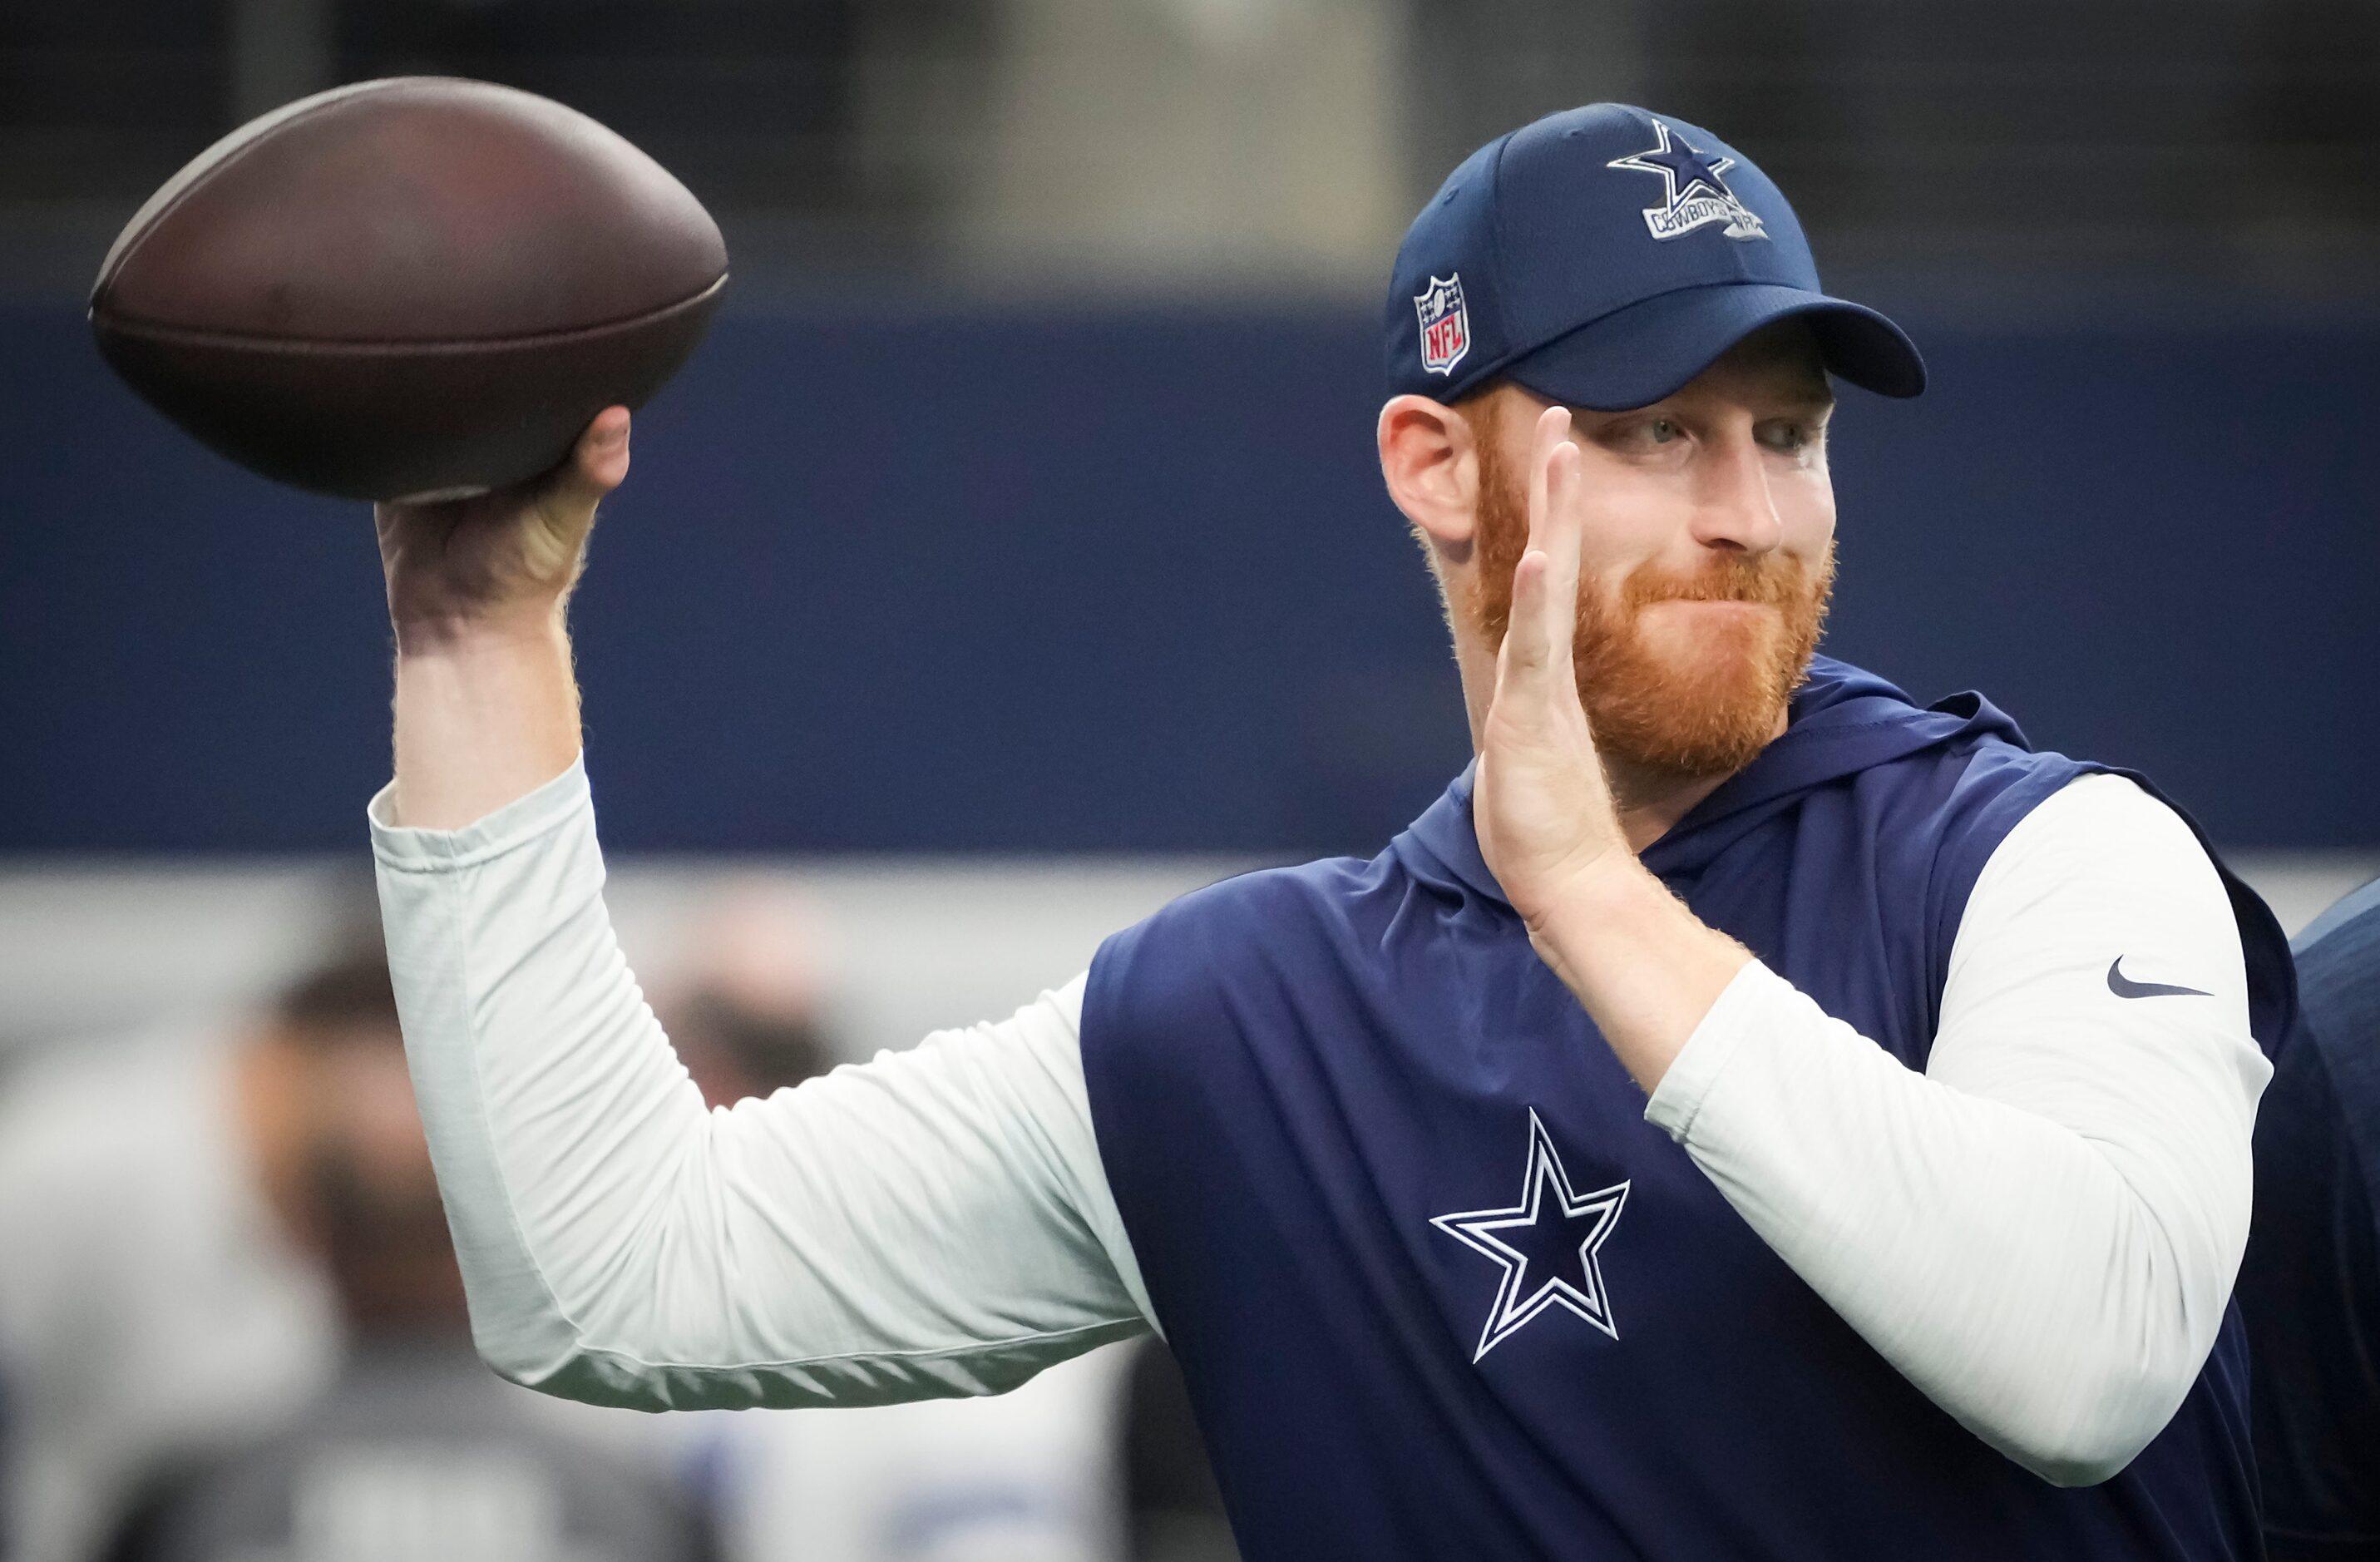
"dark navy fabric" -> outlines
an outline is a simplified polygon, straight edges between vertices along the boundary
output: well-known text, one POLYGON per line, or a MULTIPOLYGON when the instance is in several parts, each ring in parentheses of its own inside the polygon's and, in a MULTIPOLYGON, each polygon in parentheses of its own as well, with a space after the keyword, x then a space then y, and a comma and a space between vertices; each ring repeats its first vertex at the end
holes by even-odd
MULTIPOLYGON (((1477 852, 1466 777, 1378 857, 1251 874, 1189 896, 1102 946, 1084 997, 1082 1050, 1100 1151, 1160 1321, 1183 1365, 1236 1531, 1251 1562, 1312 1558, 2254 1557, 2260 1554, 2246 1421, 2244 1346, 2233 1317, 2175 1421, 2125 1472, 2095 1489, 2054 1489, 1965 1432, 1882 1361, 1751 1231, 1677 1145, 1643 1119, 1645 1098, 1530 943, 1477 852), (1436 1217, 1500 1214, 1520 1269, 1456 1235, 1436 1217), (1569 1291, 1493 1340, 1488 1324, 1557 1275, 1569 1291)), ((1973 694, 1922 711, 1882 679, 1821 658, 1780 738, 1645 852, 1644 861, 1704 918, 1912 1068, 1924 1066, 1963 905, 1990 851, 2041 799, 2095 766, 2029 750, 2010 719, 1973 694)), ((2235 882, 2259 1038, 2282 1035, 2293 1001, 2285 945, 2268 912, 2235 882)))
POLYGON ((2301 1041, 2284 1054, 2260 1109, 2255 1139, 2256 1214, 2238 1290, 2251 1344, 2254 1444, 2264 1487, 2267 1544, 2275 1562, 2380 1562, 2380 882, 2345 899, 2299 936, 2296 955, 2304 1017, 2301 1041))

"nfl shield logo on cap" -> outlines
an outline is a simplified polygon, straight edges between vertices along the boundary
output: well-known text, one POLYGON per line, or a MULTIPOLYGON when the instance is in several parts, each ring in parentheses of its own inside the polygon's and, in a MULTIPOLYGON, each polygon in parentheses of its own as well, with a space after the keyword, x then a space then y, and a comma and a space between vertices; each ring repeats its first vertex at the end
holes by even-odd
POLYGON ((1414 299, 1418 317, 1422 365, 1427 372, 1448 375, 1471 348, 1468 322, 1459 273, 1443 279, 1429 277, 1425 290, 1414 299))

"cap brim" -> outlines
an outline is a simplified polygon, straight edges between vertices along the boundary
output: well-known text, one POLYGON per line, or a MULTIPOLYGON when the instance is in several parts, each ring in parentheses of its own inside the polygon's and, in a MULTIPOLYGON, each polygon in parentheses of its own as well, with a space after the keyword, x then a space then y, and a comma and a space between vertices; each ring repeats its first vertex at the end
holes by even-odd
POLYGON ((1893 322, 1873 309, 1803 289, 1773 284, 1736 283, 1678 289, 1639 301, 1590 323, 1503 366, 1502 374, 1557 403, 1613 412, 1649 405, 1677 392, 1744 337, 1777 320, 1807 319, 1830 372, 1851 384, 1890 397, 1915 397, 1925 386, 1925 368, 1914 344, 1893 322))

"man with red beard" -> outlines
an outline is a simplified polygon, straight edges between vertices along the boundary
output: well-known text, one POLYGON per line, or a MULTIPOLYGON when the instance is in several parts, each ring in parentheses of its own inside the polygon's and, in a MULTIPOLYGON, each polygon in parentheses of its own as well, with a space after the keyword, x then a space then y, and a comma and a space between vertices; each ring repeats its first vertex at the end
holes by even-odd
POLYGON ((599 417, 568 468, 525 493, 380 514, 397 645, 396 779, 370 809, 387 930, 420 1096, 486 1359, 549 1392, 650 1408, 849 1403, 1001 1390, 1096 1344, 1157 1326, 1178 1355, 1241 1546, 1249 1557, 2254 1557, 2259 1550, 2231 1284, 2247 1230, 2251 1121, 2294 999, 2278 928, 2141 780, 2045 752, 1977 695, 1921 710, 1882 679, 1813 655, 1831 571, 1830 376, 1893 396, 1923 388, 1916 350, 1883 316, 1824 295, 1791 207, 1742 154, 1677 119, 1604 104, 1503 136, 1458 168, 1407 234, 1388 299, 1380 464, 1441 585, 1478 761, 1379 856, 1246 875, 1189 896, 1105 944, 1087 973, 1012 1016, 710 1117, 638 996, 609 931, 562 613, 597 501, 626 473, 626 413, 599 417))

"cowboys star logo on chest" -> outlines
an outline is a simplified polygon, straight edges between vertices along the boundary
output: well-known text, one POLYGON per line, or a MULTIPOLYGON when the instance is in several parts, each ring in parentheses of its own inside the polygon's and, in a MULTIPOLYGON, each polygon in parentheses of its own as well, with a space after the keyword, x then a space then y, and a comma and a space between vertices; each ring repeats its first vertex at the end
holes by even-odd
POLYGON ((1533 1108, 1528 1117, 1528 1141, 1519 1201, 1510 1207, 1440 1214, 1430 1225, 1500 1267, 1500 1279, 1477 1342, 1474 1361, 1483 1360, 1491 1349, 1552 1310, 1573 1315, 1615 1339, 1620 1336, 1600 1263, 1600 1251, 1620 1219, 1631 1186, 1628 1179, 1584 1193, 1576 1190, 1543 1122, 1533 1108))

